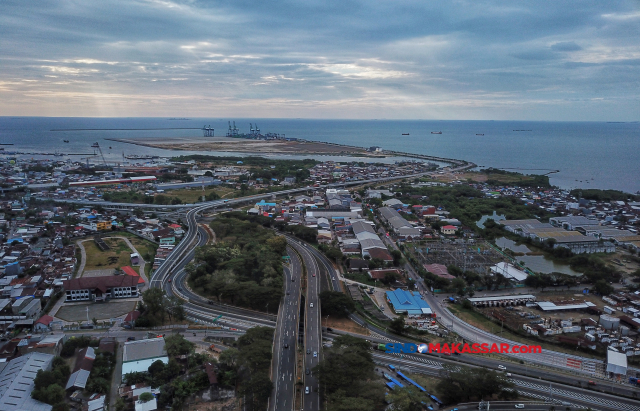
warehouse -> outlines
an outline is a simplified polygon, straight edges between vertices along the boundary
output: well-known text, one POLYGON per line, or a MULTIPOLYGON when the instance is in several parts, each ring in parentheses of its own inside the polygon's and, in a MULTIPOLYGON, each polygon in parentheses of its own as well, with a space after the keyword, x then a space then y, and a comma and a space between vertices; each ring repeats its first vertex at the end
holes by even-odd
POLYGON ((132 341, 124 343, 123 352, 122 377, 131 372, 147 372, 150 365, 159 360, 165 364, 169 361, 166 350, 164 337, 132 341))
POLYGON ((422 298, 418 292, 407 291, 400 289, 386 292, 387 300, 393 307, 395 313, 406 313, 409 315, 426 315, 431 316, 433 312, 430 307, 422 298))
POLYGON ((467 298, 472 304, 473 306, 484 307, 501 306, 514 305, 525 304, 528 302, 532 302, 536 300, 536 297, 533 295, 502 295, 498 296, 491 296, 481 297, 467 298))

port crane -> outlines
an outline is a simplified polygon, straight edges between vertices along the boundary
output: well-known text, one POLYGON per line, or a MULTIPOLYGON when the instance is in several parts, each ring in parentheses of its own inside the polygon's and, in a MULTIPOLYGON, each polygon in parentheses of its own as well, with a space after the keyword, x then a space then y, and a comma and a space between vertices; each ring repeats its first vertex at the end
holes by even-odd
POLYGON ((86 169, 89 169, 89 159, 93 157, 97 156, 97 155, 94 150, 94 154, 89 156, 80 158, 80 160, 86 160, 86 169))
POLYGON ((107 166, 107 163, 102 151, 100 147, 98 142, 96 142, 90 147, 95 148, 97 148, 99 152, 105 166, 107 166))

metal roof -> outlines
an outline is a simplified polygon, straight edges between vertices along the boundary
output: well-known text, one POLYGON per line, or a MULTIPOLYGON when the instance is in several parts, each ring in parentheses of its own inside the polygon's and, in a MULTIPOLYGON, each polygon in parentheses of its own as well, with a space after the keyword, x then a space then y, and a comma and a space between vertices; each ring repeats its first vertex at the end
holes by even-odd
POLYGON ((498 295, 500 296, 477 297, 467 299, 472 303, 475 302, 498 301, 512 300, 525 299, 530 299, 535 300, 536 297, 533 295, 503 295, 505 296, 498 295))
POLYGON ((52 406, 30 398, 34 385, 34 380, 38 370, 48 370, 54 357, 53 355, 36 352, 32 352, 10 361, 0 374, 0 411, 51 411, 52 406))
POLYGON ((146 359, 166 356, 167 354, 165 347, 165 342, 164 338, 154 338, 148 339, 128 342, 124 343, 123 354, 123 363, 134 361, 137 361, 146 359))
POLYGON ((90 374, 90 371, 85 370, 81 369, 71 374, 65 388, 67 390, 71 388, 71 387, 75 387, 84 389, 90 374))

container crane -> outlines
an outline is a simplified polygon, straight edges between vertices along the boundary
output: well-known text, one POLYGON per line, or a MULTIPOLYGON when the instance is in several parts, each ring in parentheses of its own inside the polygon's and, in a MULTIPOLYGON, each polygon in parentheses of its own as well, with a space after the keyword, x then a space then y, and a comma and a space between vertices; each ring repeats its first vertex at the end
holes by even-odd
POLYGON ((90 147, 95 148, 97 148, 99 152, 105 166, 107 166, 107 163, 102 151, 100 147, 98 142, 96 142, 90 147))

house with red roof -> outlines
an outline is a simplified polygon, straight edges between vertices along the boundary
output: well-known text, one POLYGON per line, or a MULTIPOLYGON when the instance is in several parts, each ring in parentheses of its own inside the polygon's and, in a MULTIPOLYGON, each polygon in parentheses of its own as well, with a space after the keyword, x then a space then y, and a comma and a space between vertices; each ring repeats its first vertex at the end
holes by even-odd
POLYGON ((129 266, 125 266, 121 267, 122 271, 127 275, 134 277, 136 277, 138 282, 138 287, 142 287, 145 283, 143 279, 141 277, 138 272, 134 271, 136 270, 129 266))
POLYGON ((445 235, 455 235, 456 232, 458 228, 456 226, 450 225, 446 225, 442 227, 441 228, 441 233, 445 235))
POLYGON ((38 332, 44 332, 51 331, 51 322, 55 320, 52 316, 46 315, 44 315, 34 323, 34 331, 38 332))

